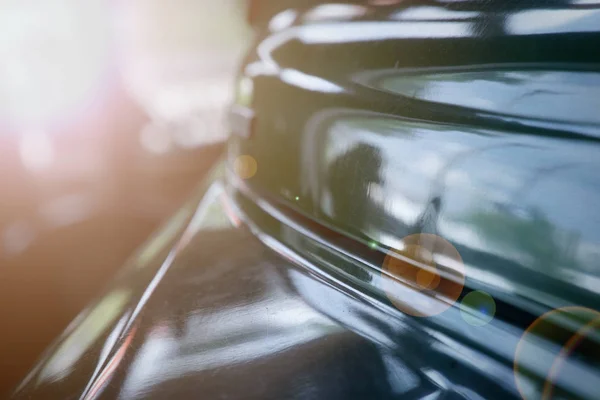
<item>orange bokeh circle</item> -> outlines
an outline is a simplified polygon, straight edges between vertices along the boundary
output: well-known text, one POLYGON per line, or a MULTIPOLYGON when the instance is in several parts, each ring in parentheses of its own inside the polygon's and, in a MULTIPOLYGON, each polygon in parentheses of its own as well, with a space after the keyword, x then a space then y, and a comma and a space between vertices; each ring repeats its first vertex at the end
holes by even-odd
POLYGON ((255 158, 249 155, 239 155, 234 161, 233 165, 233 169, 235 173, 239 178, 244 179, 248 179, 252 177, 257 173, 258 167, 257 162, 255 158))
MULTIPOLYGON (((523 400, 551 399, 554 389, 554 383, 562 366, 577 345, 588 336, 591 330, 595 329, 600 333, 600 312, 589 308, 577 306, 569 306, 556 309, 543 314, 532 323, 524 332, 516 348, 513 366, 516 386, 523 400), (539 393, 531 394, 526 394, 526 389, 523 380, 527 378, 523 372, 523 359, 533 358, 533 355, 540 351, 540 346, 535 343, 540 343, 542 339, 548 340, 561 345, 560 349, 555 355, 553 360, 544 376, 533 376, 544 380, 539 393), (552 322, 560 317, 569 318, 571 323, 578 323, 577 329, 568 329, 564 326, 558 326, 552 322)), ((597 356, 600 356, 600 348, 596 343, 597 356)))
POLYGON ((439 314, 452 306, 459 297, 464 287, 465 275, 464 263, 458 251, 450 242, 434 234, 416 234, 405 237, 402 241, 404 246, 401 250, 395 249, 389 252, 383 263, 382 288, 388 298, 396 308, 412 316, 423 317, 433 316, 439 314))

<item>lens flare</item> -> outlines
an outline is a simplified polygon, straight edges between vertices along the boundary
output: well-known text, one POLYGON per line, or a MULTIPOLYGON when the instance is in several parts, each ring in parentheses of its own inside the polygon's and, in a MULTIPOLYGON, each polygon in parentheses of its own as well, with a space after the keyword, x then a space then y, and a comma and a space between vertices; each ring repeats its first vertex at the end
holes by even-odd
POLYGON ((241 155, 236 158, 233 165, 233 169, 237 176, 242 179, 248 179, 253 177, 257 172, 258 167, 255 158, 249 155, 241 155))
POLYGON ((393 305, 400 310, 410 315, 421 317, 427 317, 437 315, 451 307, 461 294, 465 281, 464 265, 460 255, 453 245, 441 237, 431 234, 416 234, 405 237, 402 241, 404 247, 389 252, 383 263, 382 288, 393 305))
POLYGON ((482 291, 474 291, 469 293, 463 298, 461 312, 462 318, 470 325, 478 327, 485 326, 493 320, 496 312, 496 304, 492 296, 482 291))
POLYGON ((110 8, 102 0, 94 0, 83 3, 71 0, 60 2, 23 2, 12 0, 4 6, 0 18, 3 34, 0 40, 0 56, 3 61, 0 67, 0 115, 21 128, 42 127, 60 120, 78 115, 89 107, 102 92, 114 62, 110 8))
POLYGON ((597 396, 597 385, 585 381, 573 382, 578 370, 582 371, 580 363, 585 359, 586 363, 598 364, 600 360, 600 312, 585 307, 571 306, 556 309, 540 316, 526 329, 517 346, 514 359, 514 373, 516 385, 523 399, 528 400, 559 398, 591 398, 597 396), (541 359, 548 360, 540 364, 541 359), (578 352, 577 358, 573 353, 578 352))

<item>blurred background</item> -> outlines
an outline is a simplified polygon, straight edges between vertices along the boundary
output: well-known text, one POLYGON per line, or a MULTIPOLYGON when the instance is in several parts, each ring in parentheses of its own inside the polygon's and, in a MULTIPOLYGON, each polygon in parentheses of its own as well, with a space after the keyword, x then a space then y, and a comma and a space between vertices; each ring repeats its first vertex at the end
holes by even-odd
POLYGON ((0 315, 2 319, 0 342, 0 397, 13 387, 33 364, 43 350, 102 289, 131 253, 183 202, 218 155, 225 136, 225 112, 232 94, 236 66, 251 38, 243 0, 36 0, 5 0, 0 3, 0 273, 0 315))

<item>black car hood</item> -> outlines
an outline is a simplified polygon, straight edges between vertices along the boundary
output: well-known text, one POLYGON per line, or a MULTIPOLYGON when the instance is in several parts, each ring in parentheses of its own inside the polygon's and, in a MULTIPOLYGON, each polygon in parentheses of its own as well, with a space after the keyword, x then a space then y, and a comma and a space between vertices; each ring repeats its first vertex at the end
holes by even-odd
MULTIPOLYGON (((434 398, 450 393, 461 398, 479 398, 473 389, 500 383, 479 379, 471 388, 449 385, 446 374, 458 365, 455 357, 444 356, 439 340, 417 328, 408 320, 391 316, 388 308, 372 304, 329 277, 297 263, 273 240, 240 224, 219 181, 214 181, 193 215, 185 207, 161 233, 167 236, 160 245, 160 233, 134 257, 106 295, 78 318, 15 392, 15 398, 127 398, 225 398, 229 399, 380 398, 434 398), (451 369, 431 370, 431 358, 451 369), (402 337, 403 349, 396 348, 398 336, 402 337), (399 357, 399 353, 407 351, 412 355, 399 357), (149 252, 155 255, 142 262, 149 252)), ((504 368, 497 371, 500 380, 504 368)), ((468 368, 461 371, 468 378, 468 368)))

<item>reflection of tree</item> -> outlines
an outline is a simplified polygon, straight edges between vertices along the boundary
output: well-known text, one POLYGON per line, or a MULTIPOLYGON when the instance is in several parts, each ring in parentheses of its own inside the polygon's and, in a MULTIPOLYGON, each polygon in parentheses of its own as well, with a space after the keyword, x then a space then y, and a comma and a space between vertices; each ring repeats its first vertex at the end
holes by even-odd
POLYGON ((502 204, 497 204, 495 212, 487 213, 475 213, 475 222, 483 217, 482 225, 475 225, 484 227, 484 233, 487 229, 489 239, 508 246, 527 256, 531 259, 533 268, 551 273, 553 269, 565 264, 574 266, 576 261, 574 252, 577 247, 578 239, 573 235, 560 235, 554 224, 550 222, 544 213, 537 207, 527 208, 526 218, 519 218, 511 207, 512 204, 524 204, 527 194, 543 179, 547 179, 558 172, 576 165, 572 163, 563 163, 537 168, 527 179, 523 179, 522 183, 514 192, 510 201, 502 204), (491 217, 492 221, 485 221, 491 217))
POLYGON ((413 228, 413 233, 428 233, 437 234, 438 219, 443 206, 443 195, 445 191, 445 182, 447 176, 457 162, 463 162, 467 157, 471 157, 493 149, 515 146, 521 146, 517 144, 507 143, 509 144, 492 145, 480 148, 475 147, 459 152, 451 158, 448 161, 439 171, 435 176, 431 185, 431 194, 423 211, 419 216, 413 228))
POLYGON ((380 172, 382 162, 380 150, 364 143, 360 143, 334 161, 330 168, 329 179, 329 186, 332 195, 334 207, 334 216, 338 221, 351 222, 353 226, 364 227, 367 221, 367 212, 369 204, 368 190, 370 185, 381 181, 380 172))
POLYGON ((537 208, 530 209, 526 218, 519 218, 518 216, 497 210, 483 211, 478 211, 467 217, 467 222, 473 225, 476 231, 484 236, 487 242, 494 243, 494 245, 526 256, 531 263, 531 267, 539 271, 552 274, 562 265, 574 266, 576 262, 574 251, 577 239, 573 237, 567 238, 562 236, 556 228, 543 212, 537 208))

